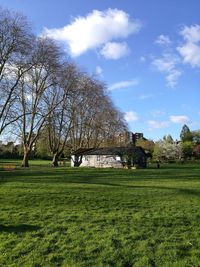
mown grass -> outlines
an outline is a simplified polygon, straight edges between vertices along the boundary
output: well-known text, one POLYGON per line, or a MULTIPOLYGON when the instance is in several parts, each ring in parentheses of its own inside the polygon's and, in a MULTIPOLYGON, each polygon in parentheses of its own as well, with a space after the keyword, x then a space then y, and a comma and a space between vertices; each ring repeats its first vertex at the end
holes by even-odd
POLYGON ((25 170, 21 169, 10 171, 0 171, 0 266, 88 266, 122 266, 126 267, 133 266, 200 266, 200 165, 167 165, 160 169, 132 170, 97 169, 65 168, 52 168, 36 167, 25 170))
MULTIPOLYGON (((22 159, 0 159, 0 170, 6 169, 7 168, 12 167, 16 169, 16 168, 20 168, 22 161, 22 159)), ((29 160, 29 165, 32 167, 36 167, 34 166, 41 167, 45 167, 43 166, 50 167, 51 165, 51 161, 49 160, 44 160, 36 159, 32 159, 34 160, 29 160)))

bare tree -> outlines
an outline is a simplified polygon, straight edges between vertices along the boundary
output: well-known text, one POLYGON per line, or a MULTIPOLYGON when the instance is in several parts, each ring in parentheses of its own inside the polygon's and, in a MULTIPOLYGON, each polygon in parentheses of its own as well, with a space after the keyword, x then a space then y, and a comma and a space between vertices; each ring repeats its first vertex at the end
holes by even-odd
POLYGON ((71 130, 72 124, 71 108, 73 100, 75 99, 78 94, 77 90, 77 84, 79 73, 75 65, 71 64, 66 64, 63 66, 59 82, 58 95, 60 100, 60 104, 56 108, 52 110, 47 119, 46 127, 48 131, 49 148, 53 156, 52 163, 53 166, 56 167, 58 166, 58 160, 60 156, 63 152, 65 148, 67 142, 69 138, 69 134, 71 130))
POLYGON ((118 146, 119 144, 119 139, 118 141, 119 134, 120 134, 127 131, 127 125, 124 118, 124 114, 117 109, 113 104, 109 97, 107 96, 102 106, 101 119, 98 120, 102 122, 99 126, 100 131, 99 136, 99 146, 104 147, 109 147, 118 146))
POLYGON ((29 167, 28 161, 30 153, 33 150, 40 132, 47 118, 54 108, 58 105, 57 90, 55 90, 58 82, 57 77, 59 71, 60 65, 61 52, 59 48, 54 43, 52 40, 43 38, 36 39, 31 57, 31 67, 23 76, 19 84, 18 88, 19 92, 18 101, 18 106, 20 117, 16 123, 18 127, 23 145, 24 151, 24 157, 22 163, 22 167, 29 167), (51 103, 51 106, 48 104, 51 103))
POLYGON ((72 124, 72 128, 70 132, 70 139, 72 151, 74 151, 80 148, 87 148, 91 146, 91 141, 93 138, 93 134, 95 130, 95 123, 98 111, 98 107, 100 102, 101 97, 103 94, 102 87, 98 87, 94 80, 92 80, 88 75, 84 74, 79 78, 78 88, 77 89, 78 94, 72 103, 71 110, 72 124))
POLYGON ((74 103, 75 106, 71 108, 73 120, 72 129, 70 132, 70 139, 72 146, 72 152, 80 148, 84 148, 97 147, 107 144, 106 140, 113 138, 118 133, 123 131, 126 127, 122 114, 114 107, 112 102, 106 92, 106 88, 103 83, 88 76, 83 76, 80 82, 78 93, 79 91, 79 96, 74 103))
POLYGON ((14 107, 17 95, 16 91, 19 83, 22 77, 29 67, 28 60, 28 56, 30 52, 33 36, 31 33, 30 28, 27 21, 25 17, 20 14, 8 11, 8 10, 0 8, 0 136, 4 129, 18 119, 21 116, 16 116, 16 112, 14 107))

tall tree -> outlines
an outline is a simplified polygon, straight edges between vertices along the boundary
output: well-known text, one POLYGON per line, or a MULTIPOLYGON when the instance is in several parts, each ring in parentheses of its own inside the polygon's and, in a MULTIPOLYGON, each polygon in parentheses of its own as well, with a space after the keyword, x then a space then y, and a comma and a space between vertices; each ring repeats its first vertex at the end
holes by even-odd
MULTIPOLYGON (((73 101, 80 95, 77 89, 77 84, 78 78, 80 74, 77 69, 75 65, 71 64, 66 64, 62 67, 62 71, 60 74, 58 88, 57 86, 58 94, 58 99, 60 103, 55 109, 53 109, 47 118, 46 124, 45 126, 48 132, 48 138, 49 146, 52 156, 53 154, 52 165, 56 168, 58 165, 58 160, 60 156, 63 152, 65 148, 66 144, 69 139, 69 134, 71 130, 73 118, 71 114, 71 110, 73 101)), ((51 107, 51 102, 50 105, 51 107)))
POLYGON ((79 96, 74 102, 74 106, 72 106, 72 116, 73 118, 72 129, 70 132, 70 138, 72 146, 72 150, 74 151, 80 148, 84 148, 97 147, 102 146, 107 141, 126 129, 122 114, 114 107, 112 102, 106 92, 106 89, 104 84, 90 77, 83 76, 79 83, 79 96))
POLYGON ((146 151, 152 154, 154 150, 155 143, 151 140, 148 140, 146 139, 141 138, 136 141, 136 146, 140 146, 141 147, 146 151))
POLYGON ((191 158, 193 154, 194 145, 192 141, 185 141, 181 143, 183 155, 184 159, 191 159, 191 158))
POLYGON ((169 143, 173 144, 174 142, 174 141, 171 135, 169 133, 167 136, 166 134, 163 138, 163 140, 167 142, 168 143, 169 143))
POLYGON ((39 38, 35 40, 34 48, 31 55, 31 68, 24 74, 22 79, 18 87, 19 91, 18 104, 18 109, 20 113, 20 118, 17 122, 18 129, 20 132, 20 136, 23 144, 24 152, 24 157, 22 163, 22 167, 28 167, 29 165, 28 161, 30 153, 35 145, 40 132, 48 116, 52 111, 58 104, 57 94, 57 90, 54 89, 57 85, 57 73, 59 72, 60 64, 60 59, 61 53, 59 48, 55 44, 52 40, 43 38, 39 38), (50 106, 46 103, 51 103, 51 106, 50 106))
POLYGON ((187 141, 192 141, 192 134, 188 126, 185 124, 182 128, 180 135, 180 138, 182 142, 187 141))
POLYGON ((9 11, 5 9, 0 8, 0 136, 4 129, 15 121, 20 117, 20 114, 17 115, 15 108, 15 103, 18 95, 16 91, 19 83, 21 79, 24 74, 29 68, 28 60, 28 56, 30 53, 33 36, 31 33, 30 28, 27 21, 25 17, 20 14, 9 11))

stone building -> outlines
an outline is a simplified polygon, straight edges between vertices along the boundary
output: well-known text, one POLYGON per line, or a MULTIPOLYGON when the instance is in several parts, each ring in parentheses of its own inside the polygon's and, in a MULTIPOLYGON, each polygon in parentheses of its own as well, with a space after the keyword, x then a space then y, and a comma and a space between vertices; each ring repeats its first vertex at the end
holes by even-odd
POLYGON ((84 149, 86 150, 81 149, 77 151, 72 155, 71 160, 71 166, 91 167, 104 168, 122 168, 127 167, 129 168, 134 167, 145 168, 147 164, 147 155, 144 150, 140 147, 133 146, 131 147, 120 147, 106 148, 102 148, 84 149))

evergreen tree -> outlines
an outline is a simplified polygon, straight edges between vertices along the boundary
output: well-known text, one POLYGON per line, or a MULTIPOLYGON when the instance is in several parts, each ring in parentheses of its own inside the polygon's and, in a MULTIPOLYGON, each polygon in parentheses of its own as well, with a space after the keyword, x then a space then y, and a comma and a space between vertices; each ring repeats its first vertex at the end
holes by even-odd
POLYGON ((193 137, 192 138, 192 134, 188 126, 185 124, 182 128, 180 135, 180 138, 182 142, 188 141, 192 141, 193 137))
POLYGON ((163 138, 164 141, 168 143, 173 144, 174 142, 174 141, 171 135, 169 133, 167 136, 166 134, 163 138))

